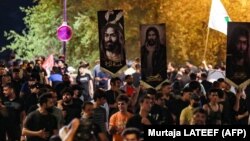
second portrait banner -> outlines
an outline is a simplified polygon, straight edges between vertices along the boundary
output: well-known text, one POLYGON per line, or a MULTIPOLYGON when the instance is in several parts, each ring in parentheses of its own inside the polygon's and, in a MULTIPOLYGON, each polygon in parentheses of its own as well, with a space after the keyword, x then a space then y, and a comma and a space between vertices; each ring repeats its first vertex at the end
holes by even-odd
POLYGON ((166 80, 167 76, 167 59, 166 50, 167 52, 166 43, 166 29, 165 24, 155 24, 153 25, 142 25, 140 26, 141 48, 141 80, 144 85, 151 87, 157 88, 160 84, 166 80))

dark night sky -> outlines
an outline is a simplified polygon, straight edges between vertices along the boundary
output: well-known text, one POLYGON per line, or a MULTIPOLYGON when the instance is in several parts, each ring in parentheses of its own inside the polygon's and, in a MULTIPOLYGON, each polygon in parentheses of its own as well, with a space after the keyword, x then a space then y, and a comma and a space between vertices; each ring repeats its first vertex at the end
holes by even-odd
MULTIPOLYGON (((25 13, 21 12, 20 8, 19 8, 20 6, 25 7, 34 5, 32 1, 33 0, 1 0, 0 5, 0 19, 0 47, 2 47, 10 43, 6 39, 6 37, 4 37, 4 31, 8 31, 13 30, 19 33, 21 33, 21 32, 25 27, 23 20, 23 18, 25 15, 25 13)), ((0 58, 6 58, 6 55, 9 54, 5 52, 0 54, 0 58)))

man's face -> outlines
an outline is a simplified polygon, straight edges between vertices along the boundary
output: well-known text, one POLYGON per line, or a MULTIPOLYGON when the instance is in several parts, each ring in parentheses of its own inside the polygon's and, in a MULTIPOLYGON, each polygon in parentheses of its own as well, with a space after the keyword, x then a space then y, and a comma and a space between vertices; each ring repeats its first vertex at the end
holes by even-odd
POLYGON ((32 93, 37 94, 39 90, 38 88, 34 87, 30 87, 31 94, 32 93))
POLYGON ((195 121, 193 121, 195 125, 205 125, 206 121, 206 115, 202 113, 198 113, 200 112, 196 113, 197 114, 193 115, 193 120, 195 121))
POLYGON ((36 80, 29 80, 28 83, 29 86, 34 85, 36 82, 36 80))
POLYGON ((62 61, 58 61, 58 65, 61 69, 62 68, 64 67, 64 63, 62 61))
POLYGON ((239 55, 243 55, 247 50, 247 43, 248 41, 246 37, 244 36, 240 36, 237 43, 237 51, 241 54, 239 55))
POLYGON ((1 67, 0 70, 0 75, 2 75, 6 74, 6 72, 5 68, 1 67))
POLYGON ((36 65, 40 67, 42 66, 42 61, 41 60, 37 60, 36 65))
POLYGON ((55 92, 51 92, 52 97, 54 105, 58 104, 57 103, 57 99, 58 101, 57 97, 57 93, 55 92))
POLYGON ((104 35, 105 47, 107 50, 111 51, 115 49, 115 45, 117 41, 117 37, 118 38, 116 33, 115 32, 114 28, 110 27, 108 27, 104 35))
POLYGON ((129 77, 126 81, 128 85, 132 85, 133 83, 133 77, 131 77, 133 76, 129 77))
POLYGON ((151 105, 152 107, 151 103, 153 103, 151 101, 153 100, 149 99, 144 99, 143 103, 140 104, 142 105, 140 105, 142 110, 148 111, 148 113, 151 109, 151 105))
POLYGON ((118 80, 116 81, 115 82, 115 86, 118 90, 121 86, 121 82, 122 81, 118 80))
POLYGON ((70 94, 66 93, 65 93, 62 98, 63 102, 68 103, 72 100, 72 96, 70 94))
POLYGON ((101 101, 101 105, 104 105, 106 102, 106 98, 103 97, 99 100, 101 101))
POLYGON ((138 141, 138 140, 135 134, 129 134, 124 137, 124 141, 138 141))
POLYGON ((85 112, 83 113, 90 117, 93 115, 93 111, 94 107, 93 105, 86 105, 85 109, 83 111, 85 112))
POLYGON ((53 107, 54 105, 53 99, 51 98, 49 98, 46 104, 46 108, 48 109, 53 107))
POLYGON ((157 101, 155 102, 156 104, 161 106, 164 107, 165 103, 165 101, 163 97, 160 98, 154 101, 157 101))
POLYGON ((149 97, 150 97, 151 103, 151 105, 154 105, 156 100, 155 97, 155 95, 149 94, 146 95, 149 97))
POLYGON ((127 110, 127 103, 124 101, 118 101, 118 107, 119 111, 124 112, 128 111, 127 110))
POLYGON ((12 83, 11 82, 11 77, 9 76, 5 76, 3 77, 2 78, 2 84, 12 83))
POLYGON ((191 92, 184 92, 183 95, 184 99, 188 101, 190 100, 191 92))
POLYGON ((20 72, 13 72, 12 74, 12 78, 15 79, 19 79, 20 78, 19 73, 20 72))
POLYGON ((169 85, 167 85, 162 88, 162 93, 165 95, 169 95, 172 90, 172 87, 169 85))
POLYGON ((148 44, 151 45, 151 46, 156 44, 156 33, 155 32, 151 30, 152 31, 149 31, 148 35, 147 39, 148 37, 148 44))
POLYGON ((4 86, 3 91, 5 97, 10 97, 8 96, 12 93, 12 89, 8 87, 5 87, 4 86))

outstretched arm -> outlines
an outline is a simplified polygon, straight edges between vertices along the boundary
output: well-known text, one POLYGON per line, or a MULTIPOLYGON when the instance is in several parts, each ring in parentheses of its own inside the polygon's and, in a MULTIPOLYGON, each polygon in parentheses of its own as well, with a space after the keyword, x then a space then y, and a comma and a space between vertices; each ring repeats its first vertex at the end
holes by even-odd
POLYGON ((62 127, 64 128, 60 129, 59 136, 61 137, 62 141, 73 141, 74 139, 74 137, 78 128, 80 124, 80 120, 76 118, 74 119, 73 119, 69 125, 69 127, 62 127), (60 133, 63 132, 60 130, 66 130, 66 136, 63 137, 60 133))

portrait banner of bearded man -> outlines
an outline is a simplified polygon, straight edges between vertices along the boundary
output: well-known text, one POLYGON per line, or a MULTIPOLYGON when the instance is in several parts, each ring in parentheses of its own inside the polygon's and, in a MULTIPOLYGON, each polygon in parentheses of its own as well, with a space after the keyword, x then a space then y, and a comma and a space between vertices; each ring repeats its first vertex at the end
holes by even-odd
POLYGON ((237 88, 244 88, 248 85, 250 84, 250 33, 250 23, 242 22, 229 22, 228 25, 227 49, 226 68, 226 81, 230 83, 232 85, 237 88))
POLYGON ((114 76, 119 72, 124 69, 126 68, 126 59, 124 31, 124 22, 123 11, 121 10, 108 10, 106 11, 98 11, 97 16, 98 14, 98 20, 99 40, 100 61, 100 63, 101 69, 106 72, 114 76))
POLYGON ((141 41, 141 83, 148 87, 152 87, 156 88, 167 79, 167 57, 166 52, 167 54, 166 41, 166 29, 165 24, 156 24, 152 25, 140 25, 141 41))

